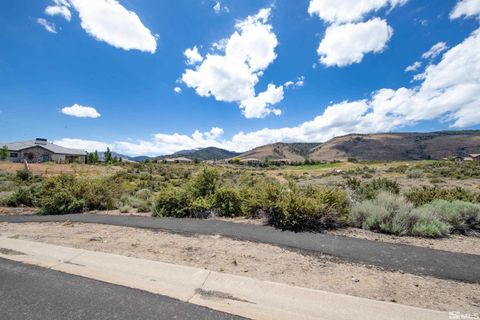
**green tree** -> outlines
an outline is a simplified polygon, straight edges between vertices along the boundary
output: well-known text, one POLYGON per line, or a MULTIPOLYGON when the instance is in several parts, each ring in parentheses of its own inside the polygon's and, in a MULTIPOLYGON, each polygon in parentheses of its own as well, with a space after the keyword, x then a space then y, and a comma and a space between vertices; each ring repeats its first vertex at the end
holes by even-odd
POLYGON ((97 149, 96 151, 95 149, 93 159, 93 163, 95 164, 99 162, 99 157, 97 149))
POLYGON ((2 160, 6 160, 8 156, 8 148, 5 144, 0 150, 0 159, 2 160))
POLYGON ((107 149, 105 152, 104 157, 105 163, 110 164, 111 164, 113 159, 112 158, 112 154, 108 146, 107 149))
POLYGON ((94 161, 94 153, 88 153, 87 159, 87 163, 90 164, 96 163, 94 161))

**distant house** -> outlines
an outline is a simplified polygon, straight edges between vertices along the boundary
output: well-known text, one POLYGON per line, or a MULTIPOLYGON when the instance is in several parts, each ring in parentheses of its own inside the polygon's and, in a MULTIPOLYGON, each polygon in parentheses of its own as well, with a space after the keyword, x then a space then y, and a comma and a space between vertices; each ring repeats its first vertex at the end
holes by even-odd
POLYGON ((193 160, 188 158, 182 157, 178 157, 174 158, 166 158, 165 160, 166 162, 175 163, 192 163, 193 161, 193 160))
POLYGON ((85 163, 87 153, 86 150, 66 148, 52 143, 43 138, 36 138, 38 139, 25 141, 8 143, 0 143, 0 147, 7 146, 8 152, 8 156, 7 160, 14 162, 22 162, 25 160, 30 163, 38 163, 52 161, 58 163, 72 163, 76 162, 81 163, 85 163))
POLYGON ((476 161, 480 161, 480 154, 470 154, 469 157, 470 157, 474 160, 476 161))

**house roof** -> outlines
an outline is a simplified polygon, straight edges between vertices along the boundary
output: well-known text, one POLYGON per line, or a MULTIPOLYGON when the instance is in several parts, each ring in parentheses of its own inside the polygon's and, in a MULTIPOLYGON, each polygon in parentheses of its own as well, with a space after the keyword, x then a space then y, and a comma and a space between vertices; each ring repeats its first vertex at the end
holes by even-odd
POLYGON ((471 157, 475 158, 480 157, 480 154, 470 154, 470 158, 471 157))
POLYGON ((35 147, 41 147, 50 151, 56 154, 75 155, 77 156, 86 155, 86 151, 81 149, 77 149, 67 148, 45 141, 40 143, 36 140, 27 140, 29 141, 24 141, 8 143, 0 143, 1 146, 6 145, 9 151, 19 151, 30 148, 35 147))

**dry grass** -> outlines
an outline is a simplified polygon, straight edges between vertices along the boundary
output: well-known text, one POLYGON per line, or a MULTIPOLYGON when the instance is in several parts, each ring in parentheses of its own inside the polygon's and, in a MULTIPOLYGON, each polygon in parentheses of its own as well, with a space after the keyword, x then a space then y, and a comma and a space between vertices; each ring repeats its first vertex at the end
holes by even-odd
MULTIPOLYGON (((68 174, 72 174, 81 176, 96 175, 108 175, 123 170, 122 167, 116 166, 111 166, 80 164, 65 164, 43 163, 36 164, 29 164, 29 168, 31 172, 35 175, 40 175, 44 176, 53 175, 58 175, 63 173, 68 174)), ((0 172, 6 172, 13 173, 24 168, 24 163, 16 163, 1 161, 0 164, 0 172)))

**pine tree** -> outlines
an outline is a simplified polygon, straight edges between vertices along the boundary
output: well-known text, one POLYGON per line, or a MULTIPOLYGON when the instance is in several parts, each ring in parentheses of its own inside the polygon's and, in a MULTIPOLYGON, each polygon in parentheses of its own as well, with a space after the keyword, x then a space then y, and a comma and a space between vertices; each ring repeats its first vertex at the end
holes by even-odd
POLYGON ((105 163, 110 164, 112 163, 112 154, 108 146, 107 149, 104 155, 104 157, 105 163))
POLYGON ((87 161, 89 164, 93 164, 95 163, 94 154, 95 153, 89 153, 88 156, 87 161))

